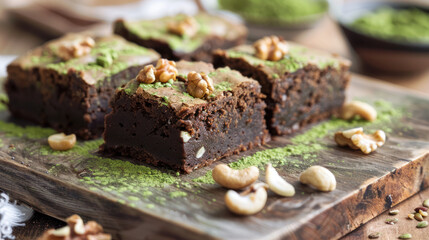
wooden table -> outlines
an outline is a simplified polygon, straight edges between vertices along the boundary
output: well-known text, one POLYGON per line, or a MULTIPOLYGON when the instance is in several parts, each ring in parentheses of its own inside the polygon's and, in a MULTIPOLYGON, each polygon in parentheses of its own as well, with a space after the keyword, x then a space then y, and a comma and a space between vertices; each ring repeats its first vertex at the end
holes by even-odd
MULTIPOLYGON (((429 92, 429 70, 412 76, 391 76, 384 74, 368 72, 362 68, 355 56, 349 49, 347 45, 334 22, 331 19, 327 18, 322 21, 318 27, 304 33, 294 40, 308 46, 326 50, 337 53, 352 59, 354 64, 352 70, 355 72, 361 73, 392 82, 392 83, 426 93, 429 92)), ((393 226, 383 223, 388 214, 382 214, 343 238, 345 240, 364 239, 369 233, 376 232, 381 232, 383 236, 382 239, 396 239, 399 234, 408 231, 414 230, 415 222, 405 220, 404 215, 411 210, 420 205, 423 199, 429 198, 429 188, 414 196, 406 201, 395 207, 401 211, 401 222, 393 226)), ((46 40, 13 25, 7 20, 4 14, 0 14, 0 54, 22 54, 27 50, 39 45, 46 40)), ((18 239, 33 239, 46 229, 49 228, 63 226, 62 222, 37 212, 34 217, 28 222, 26 227, 16 228, 14 232, 18 239)), ((414 235, 414 239, 424 239, 423 236, 414 235)))

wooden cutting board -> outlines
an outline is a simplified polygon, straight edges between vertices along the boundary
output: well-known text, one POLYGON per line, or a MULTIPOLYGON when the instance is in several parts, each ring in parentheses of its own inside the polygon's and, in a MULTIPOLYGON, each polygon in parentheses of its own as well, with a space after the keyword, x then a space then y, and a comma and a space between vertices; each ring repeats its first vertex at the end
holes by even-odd
POLYGON ((331 120, 308 127, 292 136, 274 138, 268 145, 242 154, 221 160, 221 162, 240 162, 239 167, 264 162, 273 162, 281 175, 296 187, 296 196, 289 198, 281 198, 270 192, 267 204, 263 211, 251 217, 242 217, 231 214, 225 207, 223 199, 226 189, 207 182, 211 177, 204 177, 213 166, 207 167, 188 175, 178 174, 169 170, 152 168, 129 159, 109 158, 98 154, 97 149, 102 140, 79 142, 72 151, 59 153, 48 149, 46 138, 54 131, 31 126, 24 122, 10 117, 6 110, 0 111, 0 188, 10 193, 13 197, 29 204, 42 213, 61 219, 75 213, 99 222, 119 239, 337 239, 412 195, 429 186, 429 97, 354 75, 349 90, 349 97, 376 103, 381 118, 377 122, 369 124, 362 121, 348 122, 341 120, 331 120), (379 129, 387 130, 388 142, 374 153, 365 156, 358 151, 337 147, 332 136, 335 131, 362 125, 369 131, 379 129), (337 180, 337 189, 329 193, 321 193, 299 183, 298 176, 306 167, 317 164, 325 166, 333 172, 337 180))

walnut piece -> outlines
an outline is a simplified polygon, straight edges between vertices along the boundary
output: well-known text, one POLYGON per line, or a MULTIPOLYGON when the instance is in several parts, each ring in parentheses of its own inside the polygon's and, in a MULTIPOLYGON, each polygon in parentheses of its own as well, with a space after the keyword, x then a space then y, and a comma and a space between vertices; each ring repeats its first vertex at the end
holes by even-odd
POLYGON ((77 240, 111 240, 111 235, 103 233, 103 229, 101 225, 93 221, 89 221, 84 226, 83 220, 77 215, 72 215, 71 217, 67 218, 66 222, 69 225, 59 229, 50 229, 45 232, 42 236, 37 239, 40 240, 72 240, 70 239, 77 240))
POLYGON ((156 80, 155 74, 156 70, 154 66, 151 64, 146 66, 139 72, 139 73, 137 77, 137 81, 142 83, 149 84, 154 83, 156 80))
POLYGON ((57 55, 62 59, 65 60, 69 60, 73 58, 76 58, 89 54, 92 48, 95 44, 95 42, 92 37, 86 36, 88 37, 79 38, 69 42, 65 42, 60 45, 58 49, 57 55))
POLYGON ((340 146, 347 146, 355 150, 360 149, 363 153, 368 154, 374 151, 379 147, 385 144, 386 136, 383 130, 376 130, 373 134, 366 134, 363 132, 363 128, 359 127, 361 128, 356 128, 344 131, 335 133, 335 139, 336 143, 340 146))
POLYGON ((176 67, 176 63, 173 61, 169 61, 166 59, 159 59, 156 66, 150 65, 145 66, 139 73, 136 78, 138 82, 149 84, 156 82, 160 82, 165 83, 169 81, 170 79, 175 80, 178 73, 178 71, 176 67))
POLYGON ((364 119, 368 121, 372 121, 376 120, 377 116, 377 112, 374 107, 364 102, 358 101, 352 101, 344 104, 341 110, 340 117, 343 119, 347 120, 351 119, 356 116, 359 116, 364 119))
POLYGON ((192 96, 196 98, 203 98, 208 96, 214 91, 212 79, 204 73, 203 72, 199 73, 193 71, 188 73, 187 77, 188 81, 187 86, 187 92, 192 96))
POLYGON ((156 75, 156 80, 163 83, 167 82, 171 79, 176 80, 176 76, 178 75, 178 71, 176 67, 176 63, 173 61, 169 61, 166 59, 159 59, 156 66, 156 70, 155 77, 156 75))
POLYGON ((289 48, 287 42, 284 40, 276 36, 268 36, 270 37, 265 37, 259 40, 254 43, 255 52, 255 56, 263 60, 277 61, 283 59, 284 56, 289 52, 289 48))
POLYGON ((187 16, 182 20, 168 23, 167 27, 168 31, 174 34, 176 34, 180 36, 184 36, 185 35, 190 37, 194 36, 197 32, 199 28, 199 24, 198 23, 194 18, 190 16, 187 16))

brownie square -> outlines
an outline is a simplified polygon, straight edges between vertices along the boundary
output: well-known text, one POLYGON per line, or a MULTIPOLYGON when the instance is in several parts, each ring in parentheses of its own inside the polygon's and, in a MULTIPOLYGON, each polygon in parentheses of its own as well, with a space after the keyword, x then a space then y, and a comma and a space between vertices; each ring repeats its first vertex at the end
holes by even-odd
POLYGON ((8 65, 7 70, 8 74, 5 89, 9 98, 9 110, 14 116, 21 117, 66 133, 74 133, 85 140, 100 137, 104 129, 104 115, 112 110, 108 107, 108 101, 114 93, 116 88, 128 82, 130 78, 136 75, 143 65, 154 62, 159 59, 159 55, 155 51, 144 48, 129 42, 118 36, 95 38, 94 44, 88 54, 66 60, 60 56, 59 51, 64 44, 70 44, 89 36, 82 34, 70 34, 39 47, 18 58, 8 65))
POLYGON ((247 30, 244 25, 232 22, 217 16, 205 14, 198 14, 193 17, 198 24, 198 30, 194 36, 180 36, 168 30, 168 25, 182 20, 187 16, 181 15, 165 17, 160 19, 150 20, 133 21, 117 20, 114 24, 114 32, 130 41, 134 42, 142 46, 156 50, 164 58, 172 60, 179 60, 204 61, 211 62, 212 54, 213 50, 219 48, 224 49, 239 45, 245 42, 247 34, 247 30))
POLYGON ((288 134, 310 123, 316 122, 326 118, 339 111, 345 99, 345 92, 350 78, 348 70, 350 66, 350 62, 337 56, 320 51, 311 49, 289 42, 289 54, 285 55, 283 59, 276 61, 261 60, 255 56, 255 48, 250 45, 243 45, 227 50, 216 50, 214 56, 214 63, 215 67, 228 66, 239 71, 245 76, 256 79, 262 86, 262 93, 266 95, 267 111, 266 117, 269 130, 274 135, 288 134))
POLYGON ((196 169, 210 164, 223 157, 243 151, 262 144, 269 139, 264 121, 265 105, 258 81, 241 76, 239 72, 226 68, 214 69, 212 65, 204 62, 193 62, 181 61, 176 64, 179 74, 178 81, 163 83, 147 84, 139 83, 135 78, 118 90, 111 102, 112 112, 105 117, 104 145, 100 149, 106 153, 117 154, 134 158, 155 165, 162 165, 188 173, 196 169), (186 76, 189 71, 204 72, 214 81, 214 92, 206 99, 195 98, 188 94, 186 88, 186 76))

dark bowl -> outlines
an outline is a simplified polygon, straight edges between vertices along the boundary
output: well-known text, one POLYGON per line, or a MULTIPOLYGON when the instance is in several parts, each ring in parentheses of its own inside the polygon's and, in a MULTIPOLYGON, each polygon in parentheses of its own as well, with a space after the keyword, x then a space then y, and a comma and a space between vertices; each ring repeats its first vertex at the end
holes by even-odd
MULTIPOLYGON (((246 16, 240 15, 245 21, 248 28, 248 36, 249 40, 254 41, 265 36, 272 35, 277 35, 282 37, 288 40, 293 40, 298 37, 303 33, 310 29, 316 27, 321 20, 326 16, 329 9, 329 5, 328 0, 314 0, 318 2, 323 5, 323 9, 319 12, 301 16, 294 16, 296 17, 287 21, 280 20, 273 17, 264 19, 253 19, 250 17, 246 18, 246 16)), ((225 8, 222 10, 231 11, 239 15, 241 14, 233 9, 225 8)), ((240 3, 253 2, 251 1, 228 0, 231 1, 236 1, 240 3)), ((267 1, 272 1, 270 0, 264 0, 267 1)))
POLYGON ((364 33, 350 27, 349 24, 362 15, 370 11, 374 11, 382 7, 390 7, 396 9, 404 9, 417 8, 429 13, 429 6, 409 3, 399 3, 382 1, 380 2, 362 2, 346 3, 334 12, 335 17, 343 33, 356 53, 359 57, 364 65, 370 68, 384 72, 397 73, 413 73, 429 69, 429 43, 413 43, 409 42, 386 39, 381 38, 364 33))

